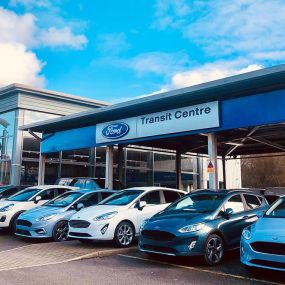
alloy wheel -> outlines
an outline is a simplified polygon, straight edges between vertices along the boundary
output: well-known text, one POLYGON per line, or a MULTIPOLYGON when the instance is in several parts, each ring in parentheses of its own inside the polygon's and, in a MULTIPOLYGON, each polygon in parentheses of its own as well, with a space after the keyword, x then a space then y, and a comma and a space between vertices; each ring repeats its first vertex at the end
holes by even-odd
POLYGON ((125 247, 129 246, 132 243, 133 239, 134 233, 132 226, 128 223, 122 223, 119 227, 117 233, 117 238, 120 244, 121 245, 125 247))
POLYGON ((223 258, 224 252, 223 240, 217 235, 212 235, 208 238, 206 246, 205 258, 208 264, 211 265, 215 265, 221 262, 222 258, 223 258))
POLYGON ((57 241, 66 241, 68 237, 68 230, 69 232, 68 223, 64 221, 62 222, 61 222, 55 227, 54 238, 57 241))

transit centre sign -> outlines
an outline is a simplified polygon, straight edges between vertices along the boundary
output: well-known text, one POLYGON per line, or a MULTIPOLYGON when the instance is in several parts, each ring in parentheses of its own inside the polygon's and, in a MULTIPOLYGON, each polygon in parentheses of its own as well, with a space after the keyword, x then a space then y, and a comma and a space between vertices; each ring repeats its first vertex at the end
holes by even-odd
POLYGON ((219 127, 219 105, 218 101, 212 102, 175 109, 128 118, 122 120, 102 123, 96 125, 96 143, 104 143, 147 137, 185 132, 197 130, 201 130, 210 128, 219 127))

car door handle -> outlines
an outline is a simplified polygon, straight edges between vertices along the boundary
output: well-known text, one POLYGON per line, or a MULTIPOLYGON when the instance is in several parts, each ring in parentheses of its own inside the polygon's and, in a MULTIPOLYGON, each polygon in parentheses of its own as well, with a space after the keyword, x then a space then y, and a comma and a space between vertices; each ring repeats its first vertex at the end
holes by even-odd
POLYGON ((249 216, 243 216, 243 220, 245 220, 249 219, 249 216))

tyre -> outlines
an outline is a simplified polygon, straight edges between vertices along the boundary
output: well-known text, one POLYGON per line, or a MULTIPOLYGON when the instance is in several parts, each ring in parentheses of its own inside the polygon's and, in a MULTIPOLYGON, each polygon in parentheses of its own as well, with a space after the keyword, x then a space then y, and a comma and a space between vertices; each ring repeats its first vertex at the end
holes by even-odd
POLYGON ((123 248, 130 247, 134 239, 135 235, 135 231, 134 227, 131 223, 127 221, 124 221, 120 223, 119 224, 116 228, 114 236, 114 240, 117 246, 123 248))
POLYGON ((222 238, 218 235, 214 234, 212 234, 208 236, 205 246, 205 251, 204 258, 207 264, 211 266, 219 264, 223 260, 224 254, 224 242, 222 238))
POLYGON ((55 242, 57 242, 66 241, 68 238, 68 230, 69 232, 68 222, 66 221, 59 221, 54 227, 53 231, 53 235, 52 237, 55 242))
POLYGON ((16 230, 16 223, 18 218, 22 212, 17 214, 11 219, 8 230, 10 233, 15 234, 16 230))

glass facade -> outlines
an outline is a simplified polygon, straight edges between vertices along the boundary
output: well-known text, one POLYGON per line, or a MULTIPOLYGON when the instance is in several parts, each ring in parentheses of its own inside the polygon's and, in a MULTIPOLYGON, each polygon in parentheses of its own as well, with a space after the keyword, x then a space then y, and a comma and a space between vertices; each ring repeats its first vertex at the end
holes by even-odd
MULTIPOLYGON (((160 152, 155 150, 139 148, 134 147, 124 148, 122 160, 122 172, 123 184, 127 187, 154 185, 168 187, 176 187, 175 153, 160 152)), ((93 177, 104 178, 106 166, 106 151, 105 147, 96 147, 98 148, 83 149, 46 154, 45 161, 45 175, 44 180, 45 184, 54 184, 58 178, 65 177, 93 177)), ((21 185, 35 185, 38 183, 40 154, 40 141, 26 131, 17 130, 22 136, 22 145, 16 146, 15 150, 21 152, 21 185)), ((11 166, 14 144, 16 117, 17 111, 0 114, 0 184, 9 184, 11 173, 11 166)), ((24 117, 19 120, 19 124, 25 125, 58 117, 57 115, 27 110, 20 110, 24 117)), ((183 188, 185 189, 193 184, 192 178, 193 164, 193 159, 189 156, 182 156, 182 172, 183 188)), ((115 145, 113 161, 114 179, 119 180, 118 159, 118 149, 115 145)), ((36 135, 41 137, 41 133, 36 135)))
MULTIPOLYGON (((23 134, 22 162, 21 169, 21 185, 33 185, 37 184, 38 180, 39 161, 40 155, 40 142, 28 132, 24 131, 23 134)), ((51 114, 33 111, 28 110, 24 110, 23 126, 25 125, 58 117, 58 115, 51 114)), ((59 162, 58 157, 58 153, 55 156, 49 155, 47 157, 45 169, 47 178, 47 185, 53 181, 54 174, 57 178, 57 171, 59 162)), ((40 137, 42 134, 35 134, 40 137)))
POLYGON ((13 152, 14 139, 15 125, 16 113, 17 112, 13 111, 12 112, 8 112, 6 113, 0 114, 0 185, 5 185, 10 183, 11 168, 11 164, 13 152))

